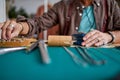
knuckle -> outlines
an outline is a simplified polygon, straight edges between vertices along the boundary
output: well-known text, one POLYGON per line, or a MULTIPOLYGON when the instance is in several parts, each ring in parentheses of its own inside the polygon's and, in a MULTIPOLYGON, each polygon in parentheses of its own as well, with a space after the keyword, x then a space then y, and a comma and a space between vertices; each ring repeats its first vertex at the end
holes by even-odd
POLYGON ((101 32, 97 32, 95 33, 99 35, 100 33, 101 32))
POLYGON ((94 36, 90 38, 94 39, 97 38, 98 35, 93 35, 94 36))
POLYGON ((92 42, 88 43, 89 46, 92 46, 94 43, 94 41, 90 41, 92 42))
POLYGON ((92 41, 91 42, 92 45, 96 43, 97 42, 96 39, 92 41))
POLYGON ((95 30, 95 32, 101 32, 99 30, 95 30))
POLYGON ((90 41, 94 40, 94 37, 92 37, 88 40, 90 41))
POLYGON ((16 32, 12 33, 16 36, 18 36, 18 32, 16 32))
POLYGON ((97 43, 96 42, 96 40, 94 40, 90 43, 93 44, 97 43))
POLYGON ((16 25, 17 23, 16 22, 12 20, 10 23, 16 25))
POLYGON ((92 35, 93 34, 93 30, 92 32, 88 33, 88 35, 92 35))
POLYGON ((102 45, 103 44, 102 40, 100 43, 99 41, 99 45, 102 45))
POLYGON ((6 39, 6 36, 4 35, 0 36, 4 39, 6 39))
POLYGON ((9 27, 6 28, 7 31, 11 31, 13 29, 9 27))
POLYGON ((6 31, 6 28, 4 27, 0 28, 3 30, 1 31, 6 31))
POLYGON ((5 24, 2 23, 0 23, 0 27, 1 27, 5 24))

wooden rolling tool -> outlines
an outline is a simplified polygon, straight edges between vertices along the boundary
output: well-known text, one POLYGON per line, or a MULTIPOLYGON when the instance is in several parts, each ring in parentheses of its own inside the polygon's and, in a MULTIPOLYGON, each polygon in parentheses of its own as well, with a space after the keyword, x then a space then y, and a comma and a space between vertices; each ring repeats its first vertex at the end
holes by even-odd
POLYGON ((0 47, 25 47, 29 46, 33 43, 36 42, 36 39, 32 38, 14 38, 10 40, 8 40, 0 39, 0 47))
POLYGON ((78 34, 74 34, 70 36, 63 36, 65 35, 61 36, 60 35, 58 36, 54 35, 48 36, 48 45, 51 46, 66 46, 77 45, 81 46, 82 41, 83 43, 83 37, 86 35, 84 33, 80 33, 78 34))
POLYGON ((49 36, 48 39, 48 45, 51 46, 70 46, 72 43, 72 36, 49 36))

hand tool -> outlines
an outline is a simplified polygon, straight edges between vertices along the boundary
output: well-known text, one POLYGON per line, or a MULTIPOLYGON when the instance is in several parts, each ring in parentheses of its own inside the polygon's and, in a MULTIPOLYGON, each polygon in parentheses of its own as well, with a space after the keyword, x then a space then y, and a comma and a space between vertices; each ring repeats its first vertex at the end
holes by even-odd
POLYGON ((79 58, 77 57, 79 56, 77 56, 71 51, 66 47, 63 47, 68 54, 69 52, 69 54, 72 58, 75 63, 79 65, 82 64, 82 66, 86 67, 87 65, 87 63, 83 61, 79 58))
POLYGON ((96 61, 96 60, 95 60, 88 54, 87 50, 81 47, 78 48, 78 47, 75 47, 77 51, 79 52, 79 53, 83 57, 84 60, 87 61, 88 63, 90 63, 90 64, 94 64, 94 65, 102 65, 105 64, 105 60, 96 61), (80 50, 80 49, 82 49, 80 50), (81 51, 82 50, 82 51, 81 51))
POLYGON ((47 64, 51 63, 51 60, 48 53, 47 47, 44 41, 42 40, 40 40, 38 44, 40 44, 38 46, 40 51, 43 63, 47 64))
POLYGON ((6 54, 10 52, 21 50, 23 50, 27 48, 25 47, 17 47, 15 48, 0 48, 0 55, 6 54))

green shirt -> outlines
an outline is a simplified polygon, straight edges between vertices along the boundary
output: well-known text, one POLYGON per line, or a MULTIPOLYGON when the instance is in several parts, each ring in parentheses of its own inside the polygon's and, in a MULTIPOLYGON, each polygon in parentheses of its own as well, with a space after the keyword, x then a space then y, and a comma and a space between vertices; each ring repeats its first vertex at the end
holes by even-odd
POLYGON ((96 29, 96 24, 93 10, 93 6, 89 6, 83 9, 83 13, 82 17, 79 28, 79 32, 82 32, 87 33, 92 29, 96 29))

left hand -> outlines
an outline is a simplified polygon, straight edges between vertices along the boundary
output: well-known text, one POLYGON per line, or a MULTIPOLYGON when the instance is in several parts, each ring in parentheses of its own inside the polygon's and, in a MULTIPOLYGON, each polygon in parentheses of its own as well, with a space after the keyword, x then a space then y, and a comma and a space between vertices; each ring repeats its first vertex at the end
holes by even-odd
POLYGON ((112 40, 111 34, 110 36, 108 33, 104 33, 97 30, 92 30, 92 31, 86 34, 83 38, 84 42, 82 42, 82 46, 90 47, 91 46, 100 46, 106 44, 112 40))
POLYGON ((23 28, 21 24, 18 23, 14 20, 7 20, 6 22, 2 23, 0 23, 0 29, 2 30, 1 37, 1 38, 6 40, 9 39, 10 39, 19 35, 19 34, 22 30, 22 28, 23 28))

